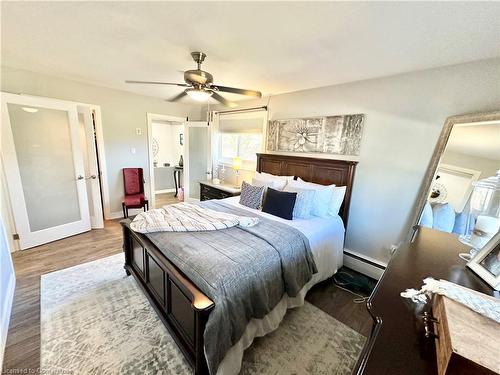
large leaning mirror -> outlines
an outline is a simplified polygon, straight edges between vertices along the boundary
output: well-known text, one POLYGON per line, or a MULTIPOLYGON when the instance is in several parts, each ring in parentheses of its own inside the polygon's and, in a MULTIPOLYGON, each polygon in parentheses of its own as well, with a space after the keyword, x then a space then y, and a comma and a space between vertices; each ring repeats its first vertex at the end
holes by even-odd
MULTIPOLYGON (((471 256, 483 248, 500 230, 500 112, 449 117, 445 124, 425 178, 414 221, 415 224, 456 235, 460 241, 471 246, 471 256)), ((413 227, 412 234, 417 227, 413 227)))

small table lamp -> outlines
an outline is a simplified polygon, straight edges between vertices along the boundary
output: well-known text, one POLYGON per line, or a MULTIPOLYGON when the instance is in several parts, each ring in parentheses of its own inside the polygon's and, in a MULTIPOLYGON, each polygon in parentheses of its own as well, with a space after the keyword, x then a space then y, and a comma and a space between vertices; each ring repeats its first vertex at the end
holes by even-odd
POLYGON ((240 187, 239 182, 239 170, 242 169, 242 161, 240 157, 234 157, 232 161, 232 167, 236 172, 236 187, 238 188, 240 187))

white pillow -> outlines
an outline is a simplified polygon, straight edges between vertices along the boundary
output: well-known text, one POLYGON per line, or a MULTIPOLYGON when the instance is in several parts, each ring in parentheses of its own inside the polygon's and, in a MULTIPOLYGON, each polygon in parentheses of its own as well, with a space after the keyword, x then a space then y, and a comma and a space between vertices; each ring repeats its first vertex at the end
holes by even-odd
POLYGON ((288 192, 293 192, 297 193, 295 205, 293 209, 293 217, 306 219, 311 218, 315 197, 316 191, 311 189, 302 189, 291 187, 290 184, 287 184, 283 191, 288 192))
POLYGON ((252 185, 270 187, 276 190, 283 190, 287 182, 286 177, 284 176, 280 177, 265 173, 261 173, 257 172, 256 173, 252 181, 252 185), (256 181, 260 181, 260 183, 255 183, 256 181))
POLYGON ((273 189, 282 191, 283 189, 287 183, 287 181, 285 180, 274 180, 266 179, 268 180, 259 179, 254 177, 252 180, 252 185, 255 186, 259 186, 270 187, 273 189))
POLYGON ((309 186, 309 188, 319 188, 330 187, 334 187, 337 185, 333 184, 329 185, 325 185, 309 182, 304 181, 304 180, 299 177, 297 181, 303 183, 304 185, 305 186, 309 186))
POLYGON ((340 208, 343 202, 346 191, 346 186, 343 186, 339 187, 334 187, 333 190, 332 198, 330 202, 329 210, 329 214, 333 216, 338 215, 339 213, 340 208))
POLYGON ((259 175, 260 175, 265 178, 283 179, 288 181, 293 180, 294 180, 294 176, 285 176, 275 175, 263 172, 256 172, 256 176, 259 175))
POLYGON ((312 211, 313 216, 325 217, 329 216, 330 203, 332 198, 334 185, 325 186, 318 184, 306 182, 299 178, 299 180, 293 181, 288 181, 287 185, 291 188, 295 188, 315 191, 314 201, 312 211))

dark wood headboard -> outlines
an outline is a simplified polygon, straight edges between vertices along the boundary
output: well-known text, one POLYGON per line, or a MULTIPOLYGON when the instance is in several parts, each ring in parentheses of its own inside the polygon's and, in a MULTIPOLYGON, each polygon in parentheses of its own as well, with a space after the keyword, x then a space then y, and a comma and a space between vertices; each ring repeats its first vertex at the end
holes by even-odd
POLYGON ((257 171, 278 175, 293 175, 306 181, 325 185, 334 184, 337 186, 346 186, 346 192, 343 204, 341 207, 339 214, 343 220, 346 228, 347 226, 352 188, 357 161, 352 161, 325 159, 275 154, 257 154, 257 171))

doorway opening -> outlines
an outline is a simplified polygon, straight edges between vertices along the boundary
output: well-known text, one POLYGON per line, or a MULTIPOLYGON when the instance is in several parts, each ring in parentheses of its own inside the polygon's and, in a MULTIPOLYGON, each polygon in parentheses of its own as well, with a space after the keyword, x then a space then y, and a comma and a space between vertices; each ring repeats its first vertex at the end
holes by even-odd
POLYGON ((175 117, 155 114, 148 114, 148 130, 149 152, 151 208, 159 208, 165 205, 177 203, 183 200, 183 169, 184 165, 183 161, 184 157, 183 153, 184 141, 184 119, 175 117))

